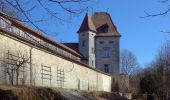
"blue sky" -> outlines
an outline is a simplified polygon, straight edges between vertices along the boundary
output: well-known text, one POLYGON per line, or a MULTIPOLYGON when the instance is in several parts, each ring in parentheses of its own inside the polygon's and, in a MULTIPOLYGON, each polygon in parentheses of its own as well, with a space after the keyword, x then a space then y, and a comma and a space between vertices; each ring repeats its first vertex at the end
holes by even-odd
MULTIPOLYGON (((144 10, 145 11, 152 13, 158 13, 163 10, 166 10, 167 6, 167 4, 162 4, 158 2, 160 0, 99 0, 98 2, 94 3, 93 4, 93 9, 89 9, 90 14, 97 11, 99 12, 102 11, 109 12, 114 22, 122 36, 120 45, 121 49, 127 49, 131 51, 137 56, 139 63, 143 66, 153 60, 155 56, 156 52, 163 43, 167 40, 169 36, 164 33, 159 32, 162 31, 170 31, 169 25, 170 26, 169 20, 169 16, 162 16, 146 18, 140 18, 144 16, 145 16, 144 10)), ((85 14, 85 12, 78 16, 71 16, 71 17, 67 14, 63 13, 63 16, 68 18, 66 19, 71 21, 68 23, 62 23, 52 24, 53 22, 42 24, 43 27, 53 32, 59 33, 55 36, 50 36, 53 38, 58 41, 67 42, 77 42, 78 40, 77 33, 76 33, 80 26, 85 14)), ((39 13, 33 13, 32 15, 37 16, 35 17, 42 15, 39 13)))

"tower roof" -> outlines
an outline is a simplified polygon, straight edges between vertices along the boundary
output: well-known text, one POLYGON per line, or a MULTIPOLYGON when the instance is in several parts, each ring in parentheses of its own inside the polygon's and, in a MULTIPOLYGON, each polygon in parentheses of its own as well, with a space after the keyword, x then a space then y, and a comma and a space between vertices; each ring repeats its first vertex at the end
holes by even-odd
POLYGON ((86 31, 92 31, 96 32, 96 29, 93 23, 90 15, 88 14, 90 13, 86 13, 85 17, 82 23, 80 28, 79 29, 77 33, 83 32, 86 31))
POLYGON ((120 35, 117 30, 117 29, 112 20, 110 16, 107 12, 95 12, 92 17, 92 20, 94 24, 97 31, 97 35, 98 35, 102 34, 102 36, 106 36, 104 35, 109 36, 107 35, 114 36, 120 36, 120 35), (108 27, 108 32, 104 33, 103 32, 103 30, 101 30, 105 27, 108 27))

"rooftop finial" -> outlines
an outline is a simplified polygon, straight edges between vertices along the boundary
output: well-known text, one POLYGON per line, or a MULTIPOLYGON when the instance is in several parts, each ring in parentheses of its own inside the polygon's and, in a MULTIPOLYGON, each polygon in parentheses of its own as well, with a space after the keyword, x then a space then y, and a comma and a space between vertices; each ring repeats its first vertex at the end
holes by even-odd
POLYGON ((90 12, 89 11, 89 7, 86 8, 86 13, 90 12))
POLYGON ((108 7, 106 12, 108 13, 109 8, 108 7))

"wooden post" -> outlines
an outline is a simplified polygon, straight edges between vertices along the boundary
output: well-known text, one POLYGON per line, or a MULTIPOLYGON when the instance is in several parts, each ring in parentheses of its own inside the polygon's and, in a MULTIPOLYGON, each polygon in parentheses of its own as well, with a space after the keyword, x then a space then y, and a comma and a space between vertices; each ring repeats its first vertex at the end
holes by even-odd
POLYGON ((50 87, 51 85, 52 77, 51 70, 51 66, 50 68, 50 87))
POLYGON ((80 79, 78 79, 78 90, 80 90, 80 79))
POLYGON ((90 90, 90 86, 89 81, 88 79, 88 92, 90 90))
POLYGON ((32 46, 30 49, 30 85, 32 85, 32 77, 33 79, 32 74, 32 46))

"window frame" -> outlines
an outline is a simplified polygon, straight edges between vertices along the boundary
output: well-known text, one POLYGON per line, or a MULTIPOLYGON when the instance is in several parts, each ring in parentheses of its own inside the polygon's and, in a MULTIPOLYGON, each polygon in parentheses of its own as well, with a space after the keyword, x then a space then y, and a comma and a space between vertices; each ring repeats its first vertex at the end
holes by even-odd
POLYGON ((115 42, 113 41, 109 41, 109 44, 113 44, 115 42))
POLYGON ((109 32, 109 28, 110 27, 106 26, 102 28, 103 33, 108 33, 109 32))
POLYGON ((94 66, 94 61, 92 59, 92 63, 91 61, 92 66, 94 66))
POLYGON ((110 73, 110 69, 109 71, 110 67, 109 69, 110 64, 104 64, 104 72, 106 73, 110 73))
POLYGON ((113 55, 112 54, 111 50, 105 49, 102 51, 102 57, 105 58, 109 58, 113 55))
POLYGON ((85 40, 83 40, 82 43, 82 47, 85 47, 85 40))
POLYGON ((95 51, 93 47, 90 49, 92 50, 92 54, 94 54, 94 50, 95 51))
POLYGON ((99 41, 100 44, 104 44, 104 41, 99 41))

